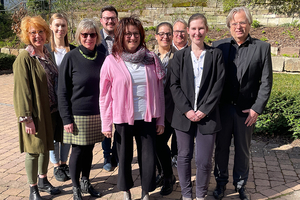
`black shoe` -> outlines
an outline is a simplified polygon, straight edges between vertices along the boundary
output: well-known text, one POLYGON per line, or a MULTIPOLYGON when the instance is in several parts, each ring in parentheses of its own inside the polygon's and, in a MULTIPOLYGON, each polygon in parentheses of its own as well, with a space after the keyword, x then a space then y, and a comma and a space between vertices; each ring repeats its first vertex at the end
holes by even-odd
POLYGON ((54 173, 53 171, 54 176, 57 181, 64 182, 68 180, 69 179, 66 174, 65 175, 64 168, 61 166, 57 166, 59 167, 54 167, 54 173))
POLYGON ((236 191, 239 192, 239 198, 242 200, 250 200, 250 195, 247 191, 245 187, 246 186, 242 186, 240 189, 236 188, 236 191))
POLYGON ((41 178, 39 176, 38 180, 38 184, 37 184, 39 191, 47 192, 48 193, 52 195, 55 195, 61 193, 61 191, 57 188, 56 188, 53 186, 51 184, 47 179, 47 177, 41 178))
POLYGON ((217 185, 214 191, 213 190, 213 195, 215 199, 220 200, 224 197, 224 193, 226 189, 226 185, 223 186, 218 184, 217 185))
POLYGON ((160 174, 158 174, 156 178, 156 188, 161 187, 163 185, 163 181, 164 179, 162 175, 160 174))
POLYGON ((29 200, 45 200, 40 196, 39 191, 37 185, 30 187, 30 193, 29 200))
POLYGON ((81 179, 80 183, 81 187, 81 191, 84 193, 89 193, 91 196, 96 197, 100 197, 101 195, 101 193, 95 190, 88 180, 85 180, 81 179))
POLYGON ((66 164, 62 164, 61 163, 60 168, 61 166, 69 181, 71 178, 71 176, 69 170, 69 166, 66 164))
POLYGON ((82 200, 82 198, 81 191, 79 187, 73 187, 73 200, 82 200))
POLYGON ((160 192, 160 194, 164 196, 164 195, 168 195, 172 193, 173 189, 173 185, 175 184, 176 180, 175 176, 173 174, 171 178, 164 179, 164 182, 160 192))

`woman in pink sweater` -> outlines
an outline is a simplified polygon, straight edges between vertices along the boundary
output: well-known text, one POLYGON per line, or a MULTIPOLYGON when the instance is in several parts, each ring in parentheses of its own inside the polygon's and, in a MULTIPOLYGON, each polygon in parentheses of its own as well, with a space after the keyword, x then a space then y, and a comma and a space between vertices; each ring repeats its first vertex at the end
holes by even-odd
POLYGON ((100 110, 102 122, 102 132, 108 138, 112 137, 112 125, 114 122, 116 128, 115 137, 119 161, 118 188, 124 192, 124 199, 131 200, 130 190, 133 186, 131 163, 133 156, 133 135, 137 143, 138 161, 140 168, 142 191, 142 200, 149 200, 149 193, 155 189, 155 142, 156 134, 162 134, 164 130, 164 103, 163 80, 165 73, 157 56, 146 48, 144 30, 140 21, 134 17, 127 17, 120 20, 115 30, 115 41, 112 50, 112 54, 107 57, 102 67, 100 75, 100 110))

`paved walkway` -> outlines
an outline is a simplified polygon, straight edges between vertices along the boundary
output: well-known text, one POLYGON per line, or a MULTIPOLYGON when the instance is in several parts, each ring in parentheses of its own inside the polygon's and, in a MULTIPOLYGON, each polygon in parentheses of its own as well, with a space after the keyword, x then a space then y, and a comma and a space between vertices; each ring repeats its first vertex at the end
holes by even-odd
MULTIPOLYGON (((247 185, 248 190, 251 194, 253 200, 275 198, 285 200, 293 200, 300 199, 300 182, 299 175, 300 177, 300 149, 289 145, 281 146, 277 144, 271 144, 252 141, 249 181, 247 185)), ((27 200, 29 195, 29 188, 26 175, 24 162, 25 154, 20 154, 19 150, 17 126, 17 120, 14 113, 12 96, 13 94, 13 74, 7 75, 0 75, 0 199, 14 200, 21 199, 27 200)), ((109 173, 102 169, 103 163, 103 152, 100 144, 96 144, 94 151, 94 155, 93 164, 91 172, 91 181, 97 190, 101 191, 103 195, 100 199, 105 199, 114 200, 123 198, 123 193, 118 191, 116 184, 118 170, 116 169, 109 173)), ((53 196, 44 193, 40 193, 44 198, 57 200, 62 199, 72 199, 72 185, 71 180, 63 183, 56 181, 53 177, 53 167, 50 163, 48 177, 51 183, 55 186, 59 186, 62 191, 61 195, 53 196)), ((181 199, 180 188, 176 168, 174 168, 174 172, 177 178, 173 193, 167 196, 161 196, 158 189, 150 193, 150 199, 155 200, 168 199, 177 200, 181 199)), ((139 199, 141 194, 140 179, 136 155, 135 155, 132 166, 133 170, 134 186, 131 190, 134 199, 139 199)), ((232 184, 232 178, 230 178, 230 183, 227 184, 226 197, 222 200, 238 200, 238 194, 234 192, 234 188, 232 184)), ((213 200, 212 193, 215 186, 215 181, 212 175, 206 200, 213 200)), ((233 147, 229 163, 230 174, 232 174, 233 162, 233 147)), ((89 195, 85 195, 84 200, 93 199, 89 195)), ((195 175, 195 165, 193 161, 192 171, 195 175)))

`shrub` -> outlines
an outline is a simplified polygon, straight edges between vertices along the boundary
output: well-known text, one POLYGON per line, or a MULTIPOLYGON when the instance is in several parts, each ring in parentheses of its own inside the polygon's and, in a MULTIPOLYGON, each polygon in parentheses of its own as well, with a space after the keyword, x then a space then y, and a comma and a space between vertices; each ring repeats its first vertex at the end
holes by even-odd
POLYGON ((12 68, 12 66, 16 58, 16 56, 2 53, 0 53, 0 70, 11 70, 12 68))
POLYGON ((250 25, 254 28, 257 28, 261 26, 259 21, 257 20, 253 20, 252 24, 250 25))
POLYGON ((261 133, 272 136, 279 135, 283 135, 291 137, 295 139, 300 138, 300 101, 299 97, 300 93, 300 74, 279 74, 275 73, 274 76, 272 92, 270 98, 266 107, 263 113, 259 117, 255 129, 255 133, 261 133))

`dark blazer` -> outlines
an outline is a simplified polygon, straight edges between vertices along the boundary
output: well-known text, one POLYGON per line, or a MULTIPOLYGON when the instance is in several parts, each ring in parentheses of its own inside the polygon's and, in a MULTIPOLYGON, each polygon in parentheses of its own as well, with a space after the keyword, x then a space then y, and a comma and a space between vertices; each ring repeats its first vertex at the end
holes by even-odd
MULTIPOLYGON (((218 106, 219 100, 223 89, 225 70, 222 56, 222 52, 218 49, 205 45, 206 53, 204 63, 203 72, 197 104, 197 109, 206 114, 207 115, 196 124, 201 134, 211 134, 215 133, 221 129, 220 116, 218 106)), ((193 123, 184 114, 190 110, 194 110, 195 91, 194 84, 194 76, 191 55, 191 46, 187 48, 176 52, 171 62, 171 78, 170 87, 175 106, 172 122, 172 127, 182 131, 188 131, 193 123)))
MULTIPOLYGON (((51 49, 51 44, 50 41, 47 45, 46 43, 45 46, 50 53, 52 57, 53 62, 54 60, 54 62, 56 66, 56 62, 55 58, 54 53, 51 49)), ((71 44, 69 44, 70 50, 72 50, 76 48, 77 47, 71 44)))
MULTIPOLYGON (((248 55, 246 59, 246 63, 239 81, 240 84, 238 100, 237 100, 236 104, 241 110, 248 109, 252 109, 260 115, 263 111, 269 98, 271 92, 273 75, 272 72, 272 66, 270 48, 270 44, 267 43, 249 36, 250 42, 248 47, 248 55)), ((213 43, 213 46, 218 48, 222 50, 225 66, 225 70, 227 73, 229 65, 228 66, 230 48, 234 48, 231 44, 231 38, 227 38, 213 43)), ((221 100, 222 104, 230 103, 229 91, 232 89, 229 83, 228 79, 233 78, 227 75, 226 76, 225 83, 221 100)))
POLYGON ((101 42, 97 47, 97 51, 99 51, 106 55, 107 56, 109 55, 108 48, 108 46, 105 39, 104 40, 104 35, 103 31, 105 30, 101 29, 100 32, 101 38, 101 42))

